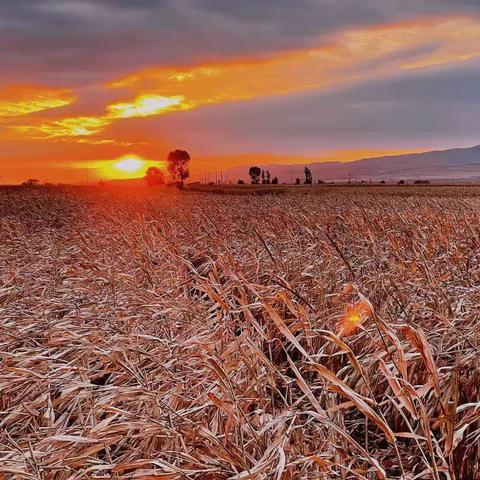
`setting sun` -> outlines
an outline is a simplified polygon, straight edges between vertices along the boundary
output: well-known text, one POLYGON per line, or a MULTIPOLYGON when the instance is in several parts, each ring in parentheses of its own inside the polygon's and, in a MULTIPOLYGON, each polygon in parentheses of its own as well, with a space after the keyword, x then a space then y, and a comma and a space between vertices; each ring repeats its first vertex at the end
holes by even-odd
POLYGON ((124 158, 113 165, 117 169, 127 173, 133 173, 137 172, 144 166, 145 162, 144 160, 137 157, 127 157, 129 158, 124 158))
POLYGON ((111 180, 142 179, 149 167, 155 167, 165 171, 166 166, 165 162, 146 158, 136 154, 128 154, 123 156, 111 159, 102 159, 91 161, 78 162, 75 167, 82 172, 88 171, 88 177, 90 181, 111 180))

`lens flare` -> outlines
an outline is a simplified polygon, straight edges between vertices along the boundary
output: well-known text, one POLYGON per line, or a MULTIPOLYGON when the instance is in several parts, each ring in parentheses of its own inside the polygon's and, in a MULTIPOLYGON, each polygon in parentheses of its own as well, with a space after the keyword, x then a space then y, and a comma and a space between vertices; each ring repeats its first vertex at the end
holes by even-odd
POLYGON ((341 320, 341 330, 343 334, 348 335, 354 334, 356 330, 361 327, 363 323, 371 314, 371 309, 369 305, 364 301, 360 300, 354 304, 347 307, 344 315, 341 320))

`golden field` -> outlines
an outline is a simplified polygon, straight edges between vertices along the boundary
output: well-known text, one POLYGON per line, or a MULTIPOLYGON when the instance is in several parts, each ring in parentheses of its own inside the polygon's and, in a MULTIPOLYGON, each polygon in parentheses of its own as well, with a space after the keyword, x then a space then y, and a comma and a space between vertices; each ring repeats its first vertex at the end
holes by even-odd
POLYGON ((241 195, 234 189, 228 195, 167 189, 110 190, 37 188, 0 189, 0 478, 39 479, 360 479, 479 479, 480 385, 478 324, 480 319, 480 187, 428 187, 330 187, 279 190, 283 195, 241 195))

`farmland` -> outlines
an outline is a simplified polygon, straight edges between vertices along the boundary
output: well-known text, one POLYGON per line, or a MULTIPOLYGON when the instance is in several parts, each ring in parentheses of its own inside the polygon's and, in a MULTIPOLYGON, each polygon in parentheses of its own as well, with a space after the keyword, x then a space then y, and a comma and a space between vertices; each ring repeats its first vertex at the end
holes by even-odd
POLYGON ((249 195, 146 189, 128 191, 42 188, 0 190, 0 478, 43 479, 117 478, 208 479, 296 479, 300 478, 479 479, 480 372, 479 367, 480 187, 425 187, 326 187, 273 194, 249 195))

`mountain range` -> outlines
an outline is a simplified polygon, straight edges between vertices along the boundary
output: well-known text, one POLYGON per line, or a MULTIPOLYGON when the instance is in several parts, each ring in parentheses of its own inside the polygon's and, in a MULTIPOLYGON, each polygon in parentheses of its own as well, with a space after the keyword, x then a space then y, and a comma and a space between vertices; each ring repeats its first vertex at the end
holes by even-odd
MULTIPOLYGON (((314 182, 320 179, 327 181, 339 181, 352 179, 352 181, 369 180, 428 179, 432 180, 451 179, 468 179, 474 177, 480 177, 480 144, 472 147, 438 150, 418 153, 366 158, 348 162, 330 161, 326 162, 302 163, 288 165, 280 164, 273 164, 255 165, 265 170, 269 170, 272 176, 278 177, 280 182, 289 182, 298 178, 304 179, 304 166, 307 165, 312 171, 314 182)), ((246 165, 229 169, 225 172, 228 178, 248 180, 248 169, 250 165, 246 165)))

